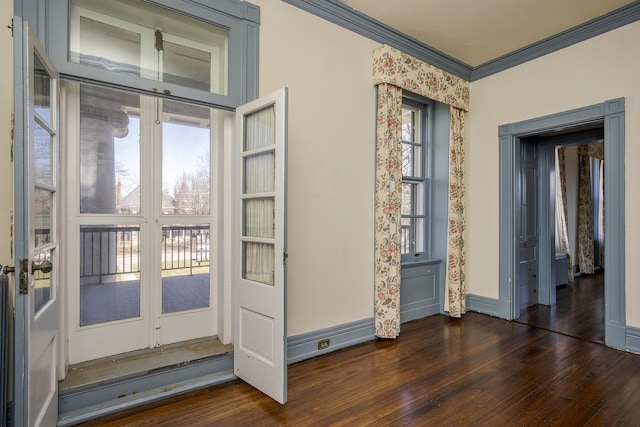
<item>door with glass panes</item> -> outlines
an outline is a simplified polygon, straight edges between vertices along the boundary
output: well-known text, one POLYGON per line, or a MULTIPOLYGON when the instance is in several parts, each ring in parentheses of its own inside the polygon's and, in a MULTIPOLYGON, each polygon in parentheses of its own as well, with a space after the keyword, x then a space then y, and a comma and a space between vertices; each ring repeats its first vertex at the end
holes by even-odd
POLYGON ((67 128, 76 130, 74 137, 69 138, 70 157, 80 168, 68 168, 68 182, 74 182, 68 202, 72 214, 69 236, 71 258, 79 261, 69 264, 69 274, 74 280, 70 292, 71 299, 69 349, 71 363, 152 346, 157 346, 216 334, 215 292, 217 267, 216 240, 215 178, 218 144, 218 123, 224 114, 209 108, 91 85, 66 82, 67 128))
POLYGON ((218 176, 219 124, 226 113, 198 105, 166 99, 176 87, 191 93, 227 94, 229 30, 147 3, 121 1, 71 0, 69 8, 68 62, 95 81, 119 79, 118 87, 133 84, 140 78, 148 79, 150 91, 146 94, 99 85, 67 81, 64 86, 66 126, 70 131, 66 149, 68 193, 67 203, 69 255, 68 271, 69 279, 69 362, 74 363, 129 351, 217 334, 217 266, 218 176))

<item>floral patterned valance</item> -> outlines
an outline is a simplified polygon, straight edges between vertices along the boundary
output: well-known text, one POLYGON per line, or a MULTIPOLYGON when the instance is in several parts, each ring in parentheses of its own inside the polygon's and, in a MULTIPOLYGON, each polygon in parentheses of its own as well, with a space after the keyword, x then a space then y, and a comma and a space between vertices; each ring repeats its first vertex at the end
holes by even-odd
POLYGON ((383 83, 388 83, 406 90, 469 112, 469 82, 462 79, 387 45, 383 45, 373 52, 373 76, 374 86, 383 83))

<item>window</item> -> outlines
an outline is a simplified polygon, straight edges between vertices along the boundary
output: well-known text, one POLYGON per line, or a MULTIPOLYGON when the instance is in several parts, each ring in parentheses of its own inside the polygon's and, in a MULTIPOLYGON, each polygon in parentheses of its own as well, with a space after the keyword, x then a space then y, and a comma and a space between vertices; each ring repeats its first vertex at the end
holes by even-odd
POLYGON ((91 67, 145 78, 159 82, 169 83, 222 95, 227 95, 227 63, 229 30, 153 6, 117 0, 110 1, 72 0, 71 13, 68 61, 91 67))
POLYGON ((403 261, 427 259, 429 247, 428 243, 429 203, 430 185, 428 161, 429 157, 429 134, 428 105, 405 99, 403 103, 402 116, 402 182, 401 251, 403 261))
POLYGON ((63 77, 84 82, 98 82, 117 88, 128 88, 144 94, 157 94, 162 97, 193 101, 203 105, 219 107, 230 110, 257 97, 258 87, 258 48, 260 8, 245 1, 207 0, 69 0, 56 2, 56 7, 47 9, 49 54, 63 77))

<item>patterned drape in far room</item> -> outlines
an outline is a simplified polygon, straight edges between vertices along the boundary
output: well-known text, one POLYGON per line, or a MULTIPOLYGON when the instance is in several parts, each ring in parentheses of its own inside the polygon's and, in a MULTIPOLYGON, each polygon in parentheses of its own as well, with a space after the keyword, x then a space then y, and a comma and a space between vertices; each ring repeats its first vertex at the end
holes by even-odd
POLYGON ((446 263, 446 276, 449 312, 452 317, 460 317, 465 311, 466 286, 465 282, 464 205, 464 118, 469 106, 469 83, 463 80, 384 44, 373 52, 373 79, 378 88, 378 102, 376 146, 375 227, 375 333, 377 337, 394 338, 400 333, 400 235, 399 230, 401 219, 401 119, 402 89, 449 105, 451 113, 450 152, 449 160, 450 166, 448 252, 446 263))
POLYGON ((595 272, 594 263, 594 240, 593 217, 592 183, 591 178, 591 165, 590 156, 604 161, 604 143, 598 143, 581 145, 578 147, 579 163, 579 187, 578 191, 579 195, 578 208, 578 240, 577 255, 579 267, 581 273, 592 274, 595 272))

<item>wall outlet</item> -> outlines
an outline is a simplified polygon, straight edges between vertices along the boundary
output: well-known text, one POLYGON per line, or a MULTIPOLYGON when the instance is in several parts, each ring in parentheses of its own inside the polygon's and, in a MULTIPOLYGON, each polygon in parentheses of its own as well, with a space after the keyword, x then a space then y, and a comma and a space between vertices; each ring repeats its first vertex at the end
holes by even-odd
POLYGON ((328 339, 325 339, 318 341, 318 350, 323 350, 329 348, 330 344, 330 339, 326 338, 328 339))

